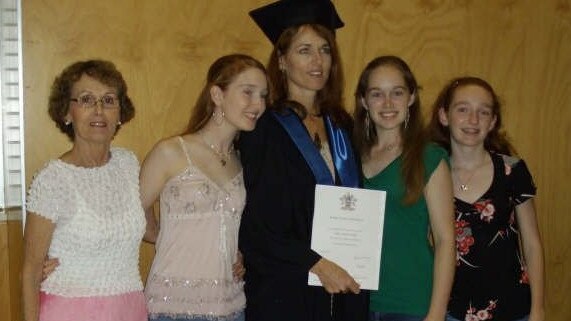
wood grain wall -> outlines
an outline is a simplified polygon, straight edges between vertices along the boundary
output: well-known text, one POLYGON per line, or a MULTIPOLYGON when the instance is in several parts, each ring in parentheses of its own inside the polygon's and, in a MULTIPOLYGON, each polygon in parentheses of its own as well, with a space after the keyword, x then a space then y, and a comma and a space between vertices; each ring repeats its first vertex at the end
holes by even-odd
MULTIPOLYGON (((352 95, 359 72, 369 60, 380 54, 397 54, 409 62, 424 89, 421 95, 426 110, 443 84, 452 77, 462 75, 477 75, 490 81, 504 100, 506 128, 534 175, 538 189, 537 203, 540 227, 545 247, 547 272, 547 320, 571 320, 571 308, 567 296, 571 291, 571 214, 571 198, 566 196, 569 185, 567 176, 571 171, 571 74, 571 1, 565 0, 333 0, 347 26, 337 33, 345 68, 347 109, 352 110, 352 95)), ((50 84, 63 67, 79 59, 100 58, 112 60, 124 74, 137 110, 136 119, 124 126, 114 143, 134 150, 141 160, 157 139, 180 132, 184 127, 209 65, 218 56, 233 52, 247 53, 265 62, 272 48, 245 12, 271 1, 263 0, 218 0, 200 1, 178 0, 104 0, 94 1, 60 0, 56 1, 24 0, 23 5, 25 123, 25 147, 27 183, 45 161, 58 156, 71 146, 48 118, 46 104, 50 84)), ((146 276, 153 253, 152 246, 142 245, 141 272, 146 276)), ((19 320, 19 313, 13 308, 11 320, 19 320)), ((0 288, 0 302, 5 302, 5 292, 0 288)))
POLYGON ((13 220, 15 221, 8 221, 0 222, 0 320, 3 321, 13 320, 17 321, 21 320, 20 315, 21 308, 20 291, 20 272, 22 265, 23 256, 22 231, 22 222, 13 220))

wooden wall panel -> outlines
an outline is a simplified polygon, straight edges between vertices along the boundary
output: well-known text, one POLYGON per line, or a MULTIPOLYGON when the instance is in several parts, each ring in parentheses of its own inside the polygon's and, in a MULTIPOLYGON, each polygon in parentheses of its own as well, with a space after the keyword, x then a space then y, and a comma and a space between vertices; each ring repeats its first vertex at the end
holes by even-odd
POLYGON ((23 245, 22 225, 21 221, 7 221, 8 233, 9 259, 10 292, 10 309, 12 316, 11 321, 20 321, 21 319, 22 303, 20 299, 21 297, 21 269, 23 261, 23 245))
POLYGON ((338 33, 346 68, 347 88, 346 95, 349 108, 353 106, 351 99, 359 72, 369 60, 380 54, 398 54, 409 62, 424 89, 421 95, 426 112, 440 89, 451 77, 462 75, 476 75, 489 80, 504 102, 505 127, 522 157, 526 159, 538 186, 537 205, 540 229, 545 245, 547 281, 547 320, 571 320, 571 306, 564 304, 571 289, 571 275, 567 272, 571 267, 571 235, 568 231, 571 226, 571 201, 560 192, 568 190, 569 184, 563 173, 571 173, 571 144, 568 140, 571 133, 571 13, 569 1, 366 1, 337 1, 348 29, 338 33))
MULTIPOLYGON (((537 204, 540 228, 545 246, 547 273, 547 320, 571 320, 571 306, 564 303, 571 288, 571 232, 571 199, 565 196, 569 183, 564 174, 571 173, 571 145, 567 139, 571 134, 571 5, 570 0, 454 0, 334 0, 346 25, 338 34, 345 71, 347 109, 353 110, 352 96, 359 72, 369 60, 380 54, 397 54, 409 62, 423 87, 421 95, 426 111, 442 85, 453 76, 470 74, 480 76, 490 81, 503 99, 506 128, 534 175, 538 188, 537 204)), ((114 143, 134 150, 141 160, 157 139, 180 132, 184 127, 208 66, 218 56, 232 52, 248 53, 265 62, 270 51, 270 45, 247 16, 246 11, 271 1, 253 0, 167 1, 143 0, 57 1, 25 0, 23 4, 26 163, 27 179, 47 160, 64 152, 70 145, 49 119, 46 112, 46 102, 52 80, 64 66, 75 60, 99 57, 114 61, 126 77, 137 111, 135 119, 121 130, 114 143)), ((152 246, 142 246, 141 271, 146 275, 153 254, 152 246)))
POLYGON ((20 321, 21 317, 20 312, 22 308, 20 299, 21 295, 20 284, 21 279, 22 255, 23 248, 22 227, 21 221, 0 221, 0 320, 20 321))
POLYGON ((130 147, 142 158, 158 139, 179 132, 184 129, 196 96, 203 83, 208 66, 219 56, 233 52, 247 52, 259 58, 264 58, 269 47, 243 13, 247 1, 221 1, 208 2, 198 1, 99 1, 95 3, 85 1, 63 0, 56 3, 28 0, 23 3, 24 54, 26 111, 27 167, 30 173, 40 167, 47 158, 57 156, 69 147, 66 138, 55 129, 46 113, 46 101, 53 78, 68 64, 81 59, 100 58, 112 60, 123 73, 130 87, 130 92, 136 107, 136 118, 122 129, 116 139, 116 144, 130 147), (42 141, 52 144, 34 144, 35 134, 41 132, 42 141))
POLYGON ((10 293, 9 260, 8 233, 7 225, 5 221, 0 221, 0 320, 9 320, 11 315, 10 297, 10 293))

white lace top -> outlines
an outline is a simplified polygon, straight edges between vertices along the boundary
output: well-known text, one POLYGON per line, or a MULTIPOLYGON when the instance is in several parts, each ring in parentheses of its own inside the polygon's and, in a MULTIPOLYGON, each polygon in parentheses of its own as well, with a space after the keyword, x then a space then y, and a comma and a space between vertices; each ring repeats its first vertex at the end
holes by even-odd
POLYGON ((138 179, 139 171, 139 162, 132 152, 119 148, 111 148, 111 157, 107 164, 94 168, 77 167, 59 160, 52 160, 35 176, 30 188, 27 203, 27 211, 48 218, 56 224, 48 254, 59 259, 59 266, 41 285, 41 290, 48 293, 69 297, 105 296, 143 290, 138 267, 139 247, 145 228, 144 212, 140 200, 138 179))

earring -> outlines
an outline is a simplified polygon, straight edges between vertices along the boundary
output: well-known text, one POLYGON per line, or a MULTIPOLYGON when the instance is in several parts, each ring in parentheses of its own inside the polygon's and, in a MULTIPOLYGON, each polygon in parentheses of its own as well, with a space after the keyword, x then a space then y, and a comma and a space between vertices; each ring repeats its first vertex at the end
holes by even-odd
POLYGON ((123 122, 119 121, 117 122, 117 126, 119 126, 123 124, 121 123, 123 122))
POLYGON ((404 129, 406 130, 408 127, 409 120, 410 114, 409 110, 407 108, 407 113, 404 123, 404 129))
POLYGON ((219 111, 221 112, 215 111, 214 111, 212 115, 214 122, 217 126, 221 126, 224 120, 225 115, 224 111, 219 111))
POLYGON ((69 126, 71 123, 71 121, 66 119, 64 123, 65 126, 69 126))
POLYGON ((368 112, 367 111, 366 116, 364 121, 365 129, 365 135, 367 140, 369 141, 370 139, 370 116, 368 112))
POLYGON ((281 74, 282 82, 283 83, 285 88, 285 92, 289 91, 287 89, 287 75, 285 69, 280 69, 281 73, 279 74, 281 74))

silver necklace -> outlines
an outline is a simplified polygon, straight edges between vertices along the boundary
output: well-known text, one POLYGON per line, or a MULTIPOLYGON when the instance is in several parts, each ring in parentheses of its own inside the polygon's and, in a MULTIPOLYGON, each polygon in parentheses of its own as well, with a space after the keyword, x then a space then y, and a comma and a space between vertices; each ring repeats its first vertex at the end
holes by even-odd
MULTIPOLYGON (((486 163, 486 160, 485 160, 479 164, 472 169, 468 178, 464 181, 460 178, 458 171, 459 168, 457 167, 452 168, 454 176, 457 178, 459 184, 458 189, 461 191, 465 192, 469 190, 469 184, 473 177, 480 167, 486 163)), ((468 171, 465 168, 464 171, 468 171)))
POLYGON ((398 142, 396 142, 388 144, 382 148, 382 151, 391 151, 397 147, 398 146, 398 142))
POLYGON ((231 144, 226 152, 223 152, 221 148, 217 148, 214 144, 209 143, 204 136, 205 135, 200 135, 205 145, 209 147, 212 151, 219 159, 221 166, 226 166, 227 163, 231 155, 234 151, 234 146, 235 145, 231 144))
POLYGON ((470 182, 476 171, 475 169, 470 175, 468 179, 463 183, 461 179, 460 180, 460 175, 456 174, 459 184, 459 187, 458 187, 460 191, 467 191, 469 190, 469 186, 468 185, 470 182))

